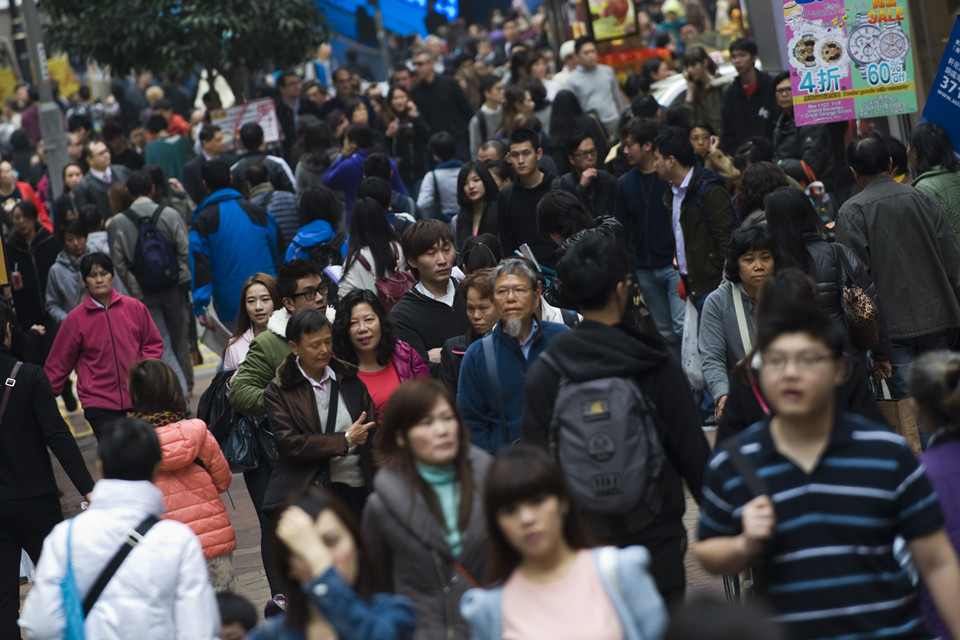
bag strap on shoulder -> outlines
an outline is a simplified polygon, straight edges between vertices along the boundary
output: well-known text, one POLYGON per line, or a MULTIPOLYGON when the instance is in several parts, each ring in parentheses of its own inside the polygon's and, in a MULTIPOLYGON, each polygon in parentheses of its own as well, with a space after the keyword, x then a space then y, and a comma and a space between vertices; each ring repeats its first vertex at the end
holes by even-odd
POLYGON ((164 208, 165 208, 165 205, 159 204, 153 213, 150 218, 151 222, 156 226, 164 208))
POLYGON ((493 331, 481 339, 488 376, 490 382, 494 388, 495 399, 497 404, 500 426, 506 440, 508 433, 503 395, 498 372, 493 341, 494 337, 493 331))
POLYGON ((765 482, 758 477, 754 466, 742 452, 736 438, 729 438, 722 443, 721 447, 728 455, 732 465, 744 482, 745 485, 753 497, 764 495, 769 495, 769 490, 765 482))
POLYGON ((16 377, 23 363, 22 361, 16 361, 9 376, 5 382, 5 389, 0 400, 0 424, 2 424, 11 392, 16 383, 16 377))
POLYGON ((149 530, 158 520, 157 516, 151 515, 146 518, 134 529, 128 532, 125 541, 104 569, 83 601, 83 612, 85 617, 89 614, 102 592, 131 551, 138 545, 149 530))

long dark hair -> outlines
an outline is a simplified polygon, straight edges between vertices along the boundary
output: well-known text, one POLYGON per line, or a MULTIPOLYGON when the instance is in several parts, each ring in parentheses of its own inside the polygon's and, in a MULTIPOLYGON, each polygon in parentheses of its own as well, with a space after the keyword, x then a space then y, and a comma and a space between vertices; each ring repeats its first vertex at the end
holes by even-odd
POLYGON ((908 140, 910 149, 916 154, 916 160, 915 177, 939 165, 951 173, 960 169, 960 164, 953 150, 949 136, 941 126, 932 122, 925 122, 917 125, 911 132, 908 140))
POLYGON ((471 172, 476 172, 484 186, 485 191, 483 201, 484 205, 496 201, 499 190, 496 183, 489 170, 484 163, 474 160, 470 160, 462 166, 458 175, 457 184, 457 200, 461 210, 472 211, 472 203, 467 197, 464 190, 467 178, 471 172))
POLYGON ((446 531, 447 527, 439 499, 433 489, 416 470, 414 458, 408 446, 400 446, 397 436, 403 436, 405 441, 409 431, 428 415, 440 399, 447 402, 459 425, 457 453, 453 463, 457 480, 460 485, 457 525, 460 531, 466 531, 471 513, 474 488, 473 472, 469 461, 470 437, 468 428, 457 410, 456 401, 445 385, 435 379, 419 379, 407 382, 394 391, 386 405, 376 439, 376 450, 385 460, 384 465, 394 468, 406 479, 408 490, 420 492, 439 524, 446 531))
POLYGON ((764 210, 766 214, 768 228, 780 253, 778 268, 795 267, 808 274, 811 266, 810 256, 805 243, 812 236, 823 240, 824 234, 821 220, 807 196, 801 191, 792 187, 780 187, 767 196, 764 201, 764 210))
POLYGON ((349 242, 343 271, 345 272, 354 267, 361 250, 365 247, 369 249, 373 258, 372 269, 377 277, 389 277, 397 268, 397 256, 394 252, 394 242, 400 242, 394 229, 388 222, 382 205, 372 198, 359 198, 355 204, 351 216, 349 242))
POLYGON ((510 545, 499 526, 498 515, 501 510, 514 504, 540 496, 554 496, 570 505, 563 520, 563 536, 568 545, 575 550, 595 546, 584 527, 578 510, 574 504, 562 472, 555 460, 544 450, 530 445, 520 444, 500 450, 490 469, 485 483, 484 500, 485 521, 489 538, 488 567, 491 583, 501 583, 518 567, 522 559, 516 549, 510 545))
POLYGON ((274 312, 282 307, 282 298, 279 292, 278 284, 276 278, 268 274, 260 272, 251 276, 245 281, 241 290, 240 299, 240 307, 241 311, 238 315, 237 326, 236 330, 227 342, 224 352, 225 354, 227 348, 238 340, 252 325, 250 318, 245 309, 245 300, 249 288, 256 284, 264 285, 270 295, 274 305, 274 312))
POLYGON ((352 312, 355 307, 361 304, 368 304, 379 319, 380 327, 380 340, 376 348, 377 363, 383 366, 387 365, 391 360, 398 341, 395 327, 384 307, 375 293, 366 289, 355 289, 342 298, 338 305, 336 317, 332 326, 332 346, 337 358, 355 364, 359 364, 359 359, 351 342, 349 334, 352 312))
POLYGON ((299 119, 297 127, 298 138, 296 144, 301 153, 300 161, 316 166, 327 167, 332 163, 327 151, 333 146, 333 137, 329 127, 326 122, 314 116, 305 115, 299 119))

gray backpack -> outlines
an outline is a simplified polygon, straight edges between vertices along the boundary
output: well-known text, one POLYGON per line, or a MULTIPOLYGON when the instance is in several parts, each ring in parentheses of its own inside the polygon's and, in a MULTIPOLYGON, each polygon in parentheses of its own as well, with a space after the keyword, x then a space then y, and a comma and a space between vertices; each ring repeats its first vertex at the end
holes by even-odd
POLYGON ((559 462, 575 502, 587 514, 590 527, 597 535, 608 536, 634 533, 650 525, 658 517, 664 496, 663 479, 665 454, 657 424, 656 408, 641 392, 632 378, 612 377, 572 382, 548 351, 539 357, 561 376, 554 407, 549 439, 550 452, 559 462))

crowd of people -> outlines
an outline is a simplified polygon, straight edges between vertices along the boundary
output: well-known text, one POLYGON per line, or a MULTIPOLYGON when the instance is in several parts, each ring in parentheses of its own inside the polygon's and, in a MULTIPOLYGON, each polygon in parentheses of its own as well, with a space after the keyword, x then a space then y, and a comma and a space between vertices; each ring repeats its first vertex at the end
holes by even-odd
POLYGON ((0 162, 4 252, 10 283, 0 304, 0 375, 7 374, 0 407, 0 637, 247 638, 461 639, 960 638, 960 507, 956 503, 960 376, 955 337, 960 321, 960 166, 944 129, 920 123, 906 141, 841 125, 796 125, 788 77, 759 70, 755 42, 737 37, 726 51, 738 75, 726 83, 698 39, 718 9, 709 1, 648 2, 639 24, 657 54, 621 84, 588 35, 563 43, 555 59, 543 18, 496 12, 489 26, 471 25, 398 48, 385 94, 355 61, 341 68, 325 41, 302 67, 271 74, 282 139, 269 145, 258 123, 243 124, 230 151, 209 116, 220 100, 212 91, 195 111, 181 88, 143 73, 103 104, 92 105, 88 90, 63 103, 69 142, 63 194, 51 193, 41 138, 26 114, 37 92, 26 86, 4 112, 12 153, 0 162), (233 472, 242 472, 260 528, 260 558, 271 594, 262 611, 233 592, 237 539, 222 497, 233 472), (762 608, 685 602, 687 551, 706 569, 749 591, 762 608), (222 366, 192 413, 198 333, 222 334, 222 366), (98 444, 96 484, 56 403, 59 395, 67 412, 81 406, 98 444), (64 522, 48 446, 85 502, 85 511, 64 522), (37 565, 33 585, 20 612, 14 575, 23 550, 37 565), (661 107, 652 93, 679 71, 687 87, 683 101, 661 107), (876 402, 880 394, 911 407, 916 418, 890 425, 876 402), (697 540, 688 551, 687 493, 700 506, 697 540), (901 434, 918 426, 923 452, 918 459, 901 434))

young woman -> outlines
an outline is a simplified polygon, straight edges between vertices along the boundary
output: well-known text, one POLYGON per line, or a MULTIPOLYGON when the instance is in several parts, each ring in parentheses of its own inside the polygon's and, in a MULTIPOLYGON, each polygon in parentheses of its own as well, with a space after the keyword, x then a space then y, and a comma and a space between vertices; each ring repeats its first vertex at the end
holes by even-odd
POLYGON ((159 439, 162 453, 161 472, 155 483, 163 493, 165 510, 163 517, 185 523, 194 531, 201 543, 213 586, 218 591, 227 590, 232 583, 233 553, 236 547, 236 538, 220 494, 229 488, 232 474, 218 443, 203 421, 198 419, 186 419, 187 406, 178 378, 170 366, 158 359, 146 359, 132 365, 127 377, 127 386, 133 407, 131 416, 145 421, 153 426, 159 439))
POLYGON ((529 91, 518 85, 511 85, 505 90, 504 95, 503 111, 500 127, 496 135, 503 140, 508 140, 513 130, 519 122, 534 115, 535 103, 529 91))
POLYGON ((413 637, 416 622, 414 610, 408 599, 397 595, 374 593, 377 585, 376 569, 364 543, 356 517, 332 493, 312 487, 295 497, 277 520, 273 532, 276 540, 275 552, 287 595, 285 613, 266 621, 248 635, 249 640, 349 639, 354 640, 407 640, 413 637))
POLYGON ((660 638, 668 622, 664 604, 647 569, 651 557, 643 546, 592 549, 558 464, 546 451, 523 444, 502 449, 489 471, 484 492, 485 520, 490 539, 488 569, 496 588, 467 591, 461 602, 461 612, 470 625, 473 640, 550 638, 556 640, 587 638, 594 640, 651 640, 660 638))
POLYGON ((488 233, 496 235, 498 231, 497 216, 497 197, 499 190, 496 182, 487 167, 479 161, 470 161, 462 166, 458 175, 457 186, 457 197, 460 210, 455 222, 455 246, 458 252, 462 251, 464 243, 467 238, 481 234, 488 233))
POLYGON ((688 48, 681 59, 681 65, 683 69, 683 76, 686 81, 687 87, 685 105, 689 110, 694 121, 705 121, 712 127, 715 135, 719 132, 722 120, 721 116, 724 94, 724 88, 713 84, 717 71, 716 65, 702 46, 688 48))
POLYGON ((271 274, 257 273, 247 279, 241 291, 241 303, 247 312, 239 315, 237 329, 228 341, 223 356, 223 367, 225 371, 236 370, 245 358, 251 342, 255 336, 266 330, 267 323, 272 313, 283 306, 276 279, 271 274))
POLYGON ((387 583, 393 592, 409 597, 417 610, 417 631, 415 638, 426 640, 441 638, 465 640, 470 637, 469 628, 459 613, 459 600, 471 584, 485 575, 484 546, 486 535, 482 507, 482 490, 490 463, 489 455, 470 444, 469 432, 457 412, 454 398, 440 382, 428 379, 407 383, 400 387, 387 404, 376 446, 386 461, 374 479, 374 488, 363 514, 363 531, 378 567, 387 568, 387 583))
POLYGON ((424 150, 431 131, 406 89, 395 84, 388 93, 381 118, 386 125, 385 133, 390 150, 400 172, 400 177, 409 189, 413 188, 425 172, 426 162, 424 150))
POLYGON ((63 192, 52 204, 54 233, 59 236, 62 232, 63 225, 68 221, 78 219, 79 215, 79 208, 73 196, 73 191, 76 186, 84 177, 81 165, 75 162, 70 162, 64 166, 62 173, 63 192))
POLYGON ((546 55, 541 50, 535 50, 527 56, 526 67, 529 77, 538 79, 545 89, 547 102, 552 102, 561 88, 559 84, 547 77, 549 66, 546 55))
POLYGON ((468 275, 474 272, 495 267, 504 257, 498 236, 494 234, 485 233, 475 236, 468 237, 464 244, 460 257, 460 267, 463 272, 468 275))
POLYGON ((371 198, 359 198, 354 207, 350 222, 350 233, 344 265, 337 293, 341 298, 354 290, 366 290, 376 293, 376 279, 388 277, 405 264, 399 240, 393 227, 389 224, 382 206, 371 198))
POLYGON ((452 393, 456 393, 460 369, 466 350, 472 343, 488 333, 499 320, 499 316, 493 301, 491 288, 489 282, 489 267, 471 272, 459 283, 458 289, 466 302, 466 312, 472 326, 465 334, 448 339, 444 344, 441 353, 441 380, 452 393))
POLYGON ((418 354, 405 342, 396 338, 396 331, 393 323, 376 294, 366 289, 357 289, 341 299, 333 326, 333 349, 338 358, 359 368, 358 376, 365 385, 380 416, 388 400, 401 384, 412 379, 429 377, 429 371, 418 354))
POLYGON ((144 358, 162 358, 163 342, 147 308, 139 300, 117 293, 113 287, 113 264, 108 255, 97 252, 83 258, 79 269, 89 292, 83 303, 72 310, 61 325, 44 368, 55 394, 60 394, 71 372, 77 369, 77 394, 84 408, 84 416, 97 437, 105 424, 126 415, 133 404, 126 388, 127 372, 133 363, 144 358))
MULTIPOLYGON (((5 238, 6 264, 11 268, 12 293, 18 319, 24 326, 43 325, 52 331, 54 326, 45 308, 45 294, 49 272, 61 250, 61 241, 38 222, 38 211, 32 202, 25 200, 16 203, 12 210, 13 231, 5 238)), ((49 348, 51 338, 42 342, 49 348)))
POLYGON ((17 181, 13 164, 8 160, 1 160, 0 165, 0 203, 2 207, 0 213, 3 217, 3 222, 9 229, 12 216, 13 207, 20 201, 29 201, 35 206, 38 212, 38 221, 49 231, 53 232, 53 225, 44 206, 29 183, 17 181))

